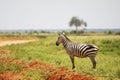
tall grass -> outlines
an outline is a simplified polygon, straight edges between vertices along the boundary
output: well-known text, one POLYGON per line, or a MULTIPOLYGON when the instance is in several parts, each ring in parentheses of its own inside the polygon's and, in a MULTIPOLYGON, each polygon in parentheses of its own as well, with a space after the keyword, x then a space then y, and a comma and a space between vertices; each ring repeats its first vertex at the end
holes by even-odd
MULTIPOLYGON (((97 66, 97 71, 93 71, 92 68, 92 64, 89 58, 75 58, 76 72, 78 73, 87 75, 95 77, 100 80, 115 80, 120 79, 120 44, 120 36, 74 36, 68 35, 69 38, 73 41, 79 43, 91 43, 96 45, 99 47, 99 51, 97 57, 96 56, 97 66)), ((28 44, 20 44, 8 46, 5 46, 4 48, 9 50, 13 50, 13 54, 3 54, 4 56, 8 56, 13 58, 16 59, 21 59, 27 62, 29 62, 33 60, 40 60, 44 62, 46 62, 52 65, 59 67, 63 67, 67 68, 71 70, 71 62, 68 55, 66 53, 62 45, 61 44, 58 48, 55 44, 57 37, 57 35, 53 35, 45 38, 39 39, 39 41, 27 43, 28 44)), ((28 73, 24 76, 28 76, 32 74, 32 72, 28 73)), ((36 76, 41 75, 39 72, 36 76)), ((0 66, 0 70, 2 69, 0 66)))

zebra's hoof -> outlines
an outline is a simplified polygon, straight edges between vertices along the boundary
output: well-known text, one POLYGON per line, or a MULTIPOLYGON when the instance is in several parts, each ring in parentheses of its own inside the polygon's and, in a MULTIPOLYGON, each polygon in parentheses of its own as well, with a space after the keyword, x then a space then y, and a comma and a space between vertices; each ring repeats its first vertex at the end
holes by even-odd
POLYGON ((75 68, 71 70, 74 72, 77 70, 75 68))

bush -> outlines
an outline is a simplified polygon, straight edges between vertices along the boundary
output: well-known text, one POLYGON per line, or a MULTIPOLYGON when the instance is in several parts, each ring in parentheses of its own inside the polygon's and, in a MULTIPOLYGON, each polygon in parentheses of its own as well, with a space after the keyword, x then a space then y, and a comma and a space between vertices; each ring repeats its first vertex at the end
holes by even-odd
POLYGON ((84 30, 80 30, 76 33, 76 32, 77 31, 73 30, 69 33, 74 34, 78 34, 76 35, 84 34, 86 32, 84 30))
POLYGON ((120 35, 120 32, 116 32, 116 35, 120 35))
POLYGON ((108 31, 103 32, 109 35, 114 33, 110 30, 108 31))
POLYGON ((76 32, 77 31, 73 30, 69 32, 72 34, 76 34, 76 32))

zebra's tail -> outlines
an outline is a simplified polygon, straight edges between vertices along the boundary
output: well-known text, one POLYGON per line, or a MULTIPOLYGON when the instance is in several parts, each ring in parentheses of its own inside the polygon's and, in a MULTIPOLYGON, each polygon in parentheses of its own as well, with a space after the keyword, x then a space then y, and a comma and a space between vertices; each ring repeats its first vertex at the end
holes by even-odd
POLYGON ((88 44, 90 47, 96 49, 97 52, 99 50, 98 46, 97 46, 93 44, 88 44))

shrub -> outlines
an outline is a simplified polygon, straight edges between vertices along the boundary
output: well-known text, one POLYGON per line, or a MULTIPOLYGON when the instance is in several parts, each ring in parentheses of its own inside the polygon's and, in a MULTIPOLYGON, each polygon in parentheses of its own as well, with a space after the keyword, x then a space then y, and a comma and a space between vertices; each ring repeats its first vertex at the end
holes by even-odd
POLYGON ((109 35, 114 33, 110 30, 106 31, 104 33, 109 35))

